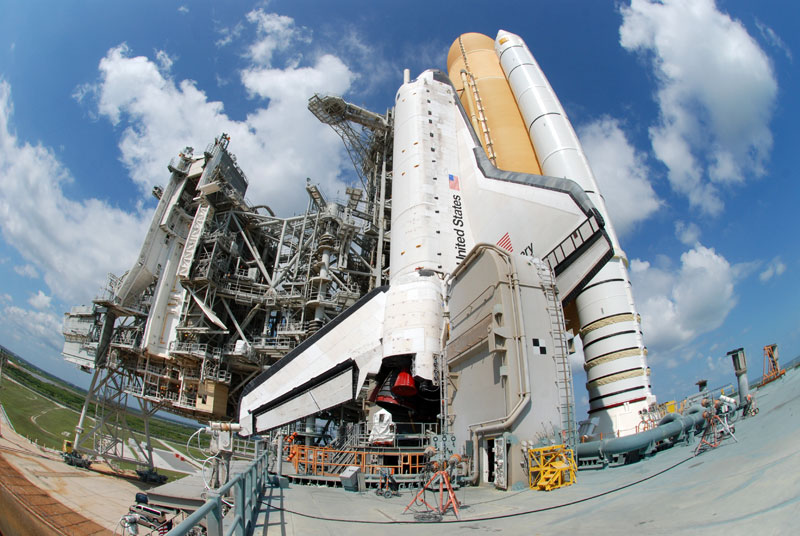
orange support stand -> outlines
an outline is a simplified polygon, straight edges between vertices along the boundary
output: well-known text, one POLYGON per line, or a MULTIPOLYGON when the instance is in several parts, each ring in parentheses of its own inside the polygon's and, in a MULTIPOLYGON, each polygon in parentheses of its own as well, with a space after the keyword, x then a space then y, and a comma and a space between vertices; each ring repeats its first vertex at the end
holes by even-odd
POLYGON ((764 356, 763 375, 761 383, 762 386, 785 375, 785 369, 780 369, 778 357, 778 349, 776 344, 764 346, 764 356))
POLYGON ((440 470, 433 475, 407 506, 403 513, 407 512, 414 503, 418 504, 425 505, 429 512, 433 512, 440 515, 444 515, 448 509, 452 506, 457 519, 460 519, 458 510, 459 502, 451 485, 448 472, 444 470, 440 470), (431 491, 435 494, 438 492, 438 504, 431 505, 426 500, 424 495, 427 490, 431 491), (438 482, 438 491, 436 488, 438 482), (445 492, 447 496, 445 501, 445 492))

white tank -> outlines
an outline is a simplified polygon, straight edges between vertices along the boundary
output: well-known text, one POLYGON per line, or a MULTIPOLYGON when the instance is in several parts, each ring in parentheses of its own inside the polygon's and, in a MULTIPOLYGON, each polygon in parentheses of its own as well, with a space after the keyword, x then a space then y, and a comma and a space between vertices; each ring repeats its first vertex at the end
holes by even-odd
POLYGON ((551 86, 520 36, 501 30, 497 35, 495 47, 499 60, 519 107, 544 174, 549 176, 569 178, 580 185, 604 218, 606 231, 614 247, 615 255, 586 286, 576 299, 584 352, 591 417, 599 417, 599 428, 602 433, 622 436, 634 433, 640 420, 639 411, 656 401, 651 391, 649 374, 639 317, 634 304, 625 258, 595 179, 576 134, 551 86))

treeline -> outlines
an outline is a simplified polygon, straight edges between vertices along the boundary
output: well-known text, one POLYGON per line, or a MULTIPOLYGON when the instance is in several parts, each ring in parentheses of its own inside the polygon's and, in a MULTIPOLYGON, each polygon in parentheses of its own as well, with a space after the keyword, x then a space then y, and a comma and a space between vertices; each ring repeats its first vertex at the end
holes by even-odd
POLYGON ((63 379, 58 377, 26 360, 17 354, 1 345, 0 346, 0 355, 5 355, 10 361, 15 363, 19 366, 50 380, 61 384, 67 388, 79 393, 86 393, 85 389, 63 379))
POLYGON ((9 360, 9 366, 4 368, 4 373, 13 378, 18 382, 63 405, 77 411, 81 411, 84 400, 80 395, 72 391, 54 384, 43 381, 35 377, 29 373, 20 365, 17 362, 9 360))
MULTIPOLYGON (((9 361, 9 366, 4 367, 3 374, 12 377, 18 382, 46 397, 78 412, 82 410, 85 397, 67 388, 51 383, 43 381, 30 374, 12 357, 9 361)), ((189 437, 196 429, 186 425, 156 417, 152 417, 149 421, 149 428, 151 437, 173 441, 184 445, 189 437)), ((128 408, 127 420, 128 426, 134 431, 144 435, 144 422, 139 412, 132 408, 128 408)))

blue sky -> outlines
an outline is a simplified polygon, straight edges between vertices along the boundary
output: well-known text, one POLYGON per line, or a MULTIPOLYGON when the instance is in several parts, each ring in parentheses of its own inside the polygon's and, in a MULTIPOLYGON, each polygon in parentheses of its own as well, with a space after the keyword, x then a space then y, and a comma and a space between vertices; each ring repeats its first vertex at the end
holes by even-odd
MULTIPOLYGON (((231 148, 251 181, 247 199, 288 215, 303 209, 305 177, 310 177, 334 197, 355 177, 339 139, 305 110, 305 101, 314 92, 334 93, 381 113, 391 105, 405 67, 415 75, 427 68, 444 68, 448 47, 459 34, 473 30, 493 37, 500 28, 522 35, 540 63, 580 135, 628 257, 637 305, 642 314, 655 394, 662 400, 683 396, 700 377, 716 385, 735 381, 726 351, 743 346, 748 354, 752 378, 760 370, 763 345, 777 342, 785 361, 800 353, 800 260, 796 204, 800 201, 797 156, 800 83, 795 65, 800 9, 795 3, 702 0, 515 2, 324 2, 88 1, 77 3, 2 0, 0 26, 0 223, 0 343, 44 368, 85 386, 90 378, 60 360, 62 313, 74 304, 91 302, 110 273, 123 274, 135 257, 155 203, 149 190, 168 179, 166 163, 186 145, 201 149, 222 131, 232 134, 231 148)), ((576 366, 576 398, 585 400, 582 371, 576 366)))

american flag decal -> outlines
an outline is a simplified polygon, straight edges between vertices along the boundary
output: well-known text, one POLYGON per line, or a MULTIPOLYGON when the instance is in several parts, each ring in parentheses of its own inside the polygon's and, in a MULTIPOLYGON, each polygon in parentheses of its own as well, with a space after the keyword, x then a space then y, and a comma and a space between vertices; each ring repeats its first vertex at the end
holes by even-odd
POLYGON ((459 190, 460 192, 460 184, 459 177, 455 175, 450 174, 449 177, 449 185, 450 189, 455 190, 459 190))
POLYGON ((507 231, 496 244, 500 247, 510 252, 513 252, 513 249, 509 234, 507 231))

